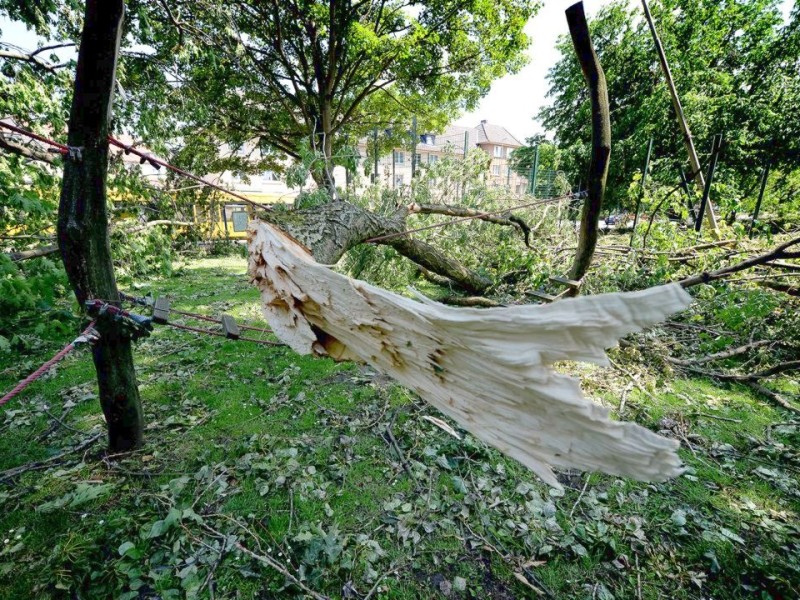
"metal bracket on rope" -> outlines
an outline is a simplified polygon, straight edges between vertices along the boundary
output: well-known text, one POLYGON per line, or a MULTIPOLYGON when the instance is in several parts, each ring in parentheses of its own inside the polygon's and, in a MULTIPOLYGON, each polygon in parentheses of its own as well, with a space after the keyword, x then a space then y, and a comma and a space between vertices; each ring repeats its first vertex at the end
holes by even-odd
POLYGON ((95 330, 93 326, 89 326, 86 330, 79 335, 71 344, 72 346, 76 346, 82 343, 93 345, 100 339, 100 334, 95 330))
POLYGON ((122 326, 122 333, 132 340, 136 340, 140 338, 149 336, 153 329, 152 318, 134 314, 119 308, 111 304, 96 299, 94 300, 87 300, 85 304, 86 309, 89 314, 95 315, 99 318, 108 317, 117 322, 122 326))
POLYGON ((83 158, 82 155, 84 148, 83 146, 67 146, 67 151, 64 155, 65 158, 72 160, 75 162, 81 162, 83 158))

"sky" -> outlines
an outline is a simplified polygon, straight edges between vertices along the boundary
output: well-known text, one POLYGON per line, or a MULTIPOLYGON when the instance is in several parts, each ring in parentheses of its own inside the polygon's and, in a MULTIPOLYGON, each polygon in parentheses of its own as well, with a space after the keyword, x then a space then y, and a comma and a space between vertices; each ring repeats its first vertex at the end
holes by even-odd
MULTIPOLYGON (((463 115, 455 124, 471 127, 485 119, 491 123, 503 126, 523 143, 525 138, 543 131, 541 126, 532 118, 546 102, 547 83, 546 78, 548 70, 556 64, 560 55, 554 46, 559 35, 568 33, 565 11, 576 0, 544 0, 544 5, 524 29, 532 41, 527 53, 530 61, 519 73, 506 76, 494 82, 488 95, 484 97, 475 111, 463 115)), ((604 5, 609 4, 612 0, 584 0, 584 8, 589 19, 604 5)))

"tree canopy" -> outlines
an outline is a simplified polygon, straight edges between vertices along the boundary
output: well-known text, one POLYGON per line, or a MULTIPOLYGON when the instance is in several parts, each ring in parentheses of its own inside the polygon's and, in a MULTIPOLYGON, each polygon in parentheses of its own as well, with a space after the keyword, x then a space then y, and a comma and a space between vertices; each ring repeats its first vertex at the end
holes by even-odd
POLYGON ((309 148, 330 160, 346 145, 376 127, 383 129, 397 123, 409 124, 411 115, 419 116, 421 129, 440 128, 461 109, 473 107, 495 79, 523 66, 528 39, 522 29, 540 5, 534 0, 502 0, 482 3, 474 0, 414 1, 337 1, 299 0, 264 2, 237 0, 223 3, 207 0, 190 3, 140 0, 130 3, 130 30, 148 49, 131 68, 151 69, 156 64, 162 76, 136 78, 142 89, 159 87, 184 130, 194 136, 238 146, 254 140, 263 152, 300 158, 309 148))
MULTIPOLYGON (((716 180, 724 202, 726 198, 731 202, 753 191, 760 171, 768 157, 775 165, 793 169, 797 162, 799 118, 797 111, 786 110, 800 101, 800 85, 798 81, 798 8, 794 9, 790 23, 784 24, 777 0, 656 0, 650 4, 699 153, 707 155, 713 135, 723 133, 727 142, 716 180)), ((686 157, 650 32, 637 3, 617 1, 601 9, 591 24, 592 36, 608 79, 612 124, 613 156, 609 178, 610 201, 614 204, 624 203, 630 182, 643 166, 649 138, 654 137, 654 178, 677 184, 679 165, 688 171, 686 157)), ((589 101, 569 39, 563 38, 557 44, 562 57, 548 75, 550 104, 537 115, 546 128, 556 133, 556 144, 562 149, 565 168, 574 173, 584 171, 589 141, 589 101)))

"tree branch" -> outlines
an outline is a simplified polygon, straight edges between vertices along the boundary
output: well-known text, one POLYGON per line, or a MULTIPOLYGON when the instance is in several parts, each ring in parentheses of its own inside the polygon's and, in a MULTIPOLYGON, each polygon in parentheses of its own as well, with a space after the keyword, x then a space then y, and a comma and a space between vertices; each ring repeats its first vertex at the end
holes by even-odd
POLYGON ((512 215, 505 216, 489 214, 479 210, 463 207, 441 204, 428 204, 422 205, 414 203, 408 206, 409 213, 428 214, 439 214, 458 217, 474 217, 498 225, 515 227, 519 229, 524 238, 526 246, 530 247, 530 227, 519 217, 512 215))
POLYGON ((17 60, 30 63, 36 67, 55 74, 58 69, 63 68, 69 65, 69 63, 53 64, 38 58, 35 53, 28 53, 0 50, 0 57, 9 60, 17 60))
POLYGON ((0 133, 0 148, 32 160, 54 164, 60 162, 57 154, 49 152, 39 147, 33 145, 25 144, 14 139, 11 135, 0 133))
POLYGON ((731 274, 757 266, 767 264, 773 261, 788 258, 796 258, 797 252, 787 252, 788 249, 796 245, 800 244, 800 236, 781 244, 768 252, 764 254, 753 257, 739 263, 710 272, 706 272, 683 279, 679 283, 685 288, 691 287, 699 284, 706 283, 719 279, 731 274))
POLYGON ((23 251, 6 254, 13 262, 20 262, 26 260, 50 255, 58 252, 59 250, 58 245, 50 245, 44 247, 23 251))

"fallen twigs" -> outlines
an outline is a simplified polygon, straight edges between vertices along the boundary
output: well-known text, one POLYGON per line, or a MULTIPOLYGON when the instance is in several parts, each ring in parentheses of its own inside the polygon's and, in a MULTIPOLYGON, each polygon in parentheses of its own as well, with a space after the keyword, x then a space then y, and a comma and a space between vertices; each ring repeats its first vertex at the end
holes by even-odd
POLYGON ((755 391, 767 397, 774 402, 785 409, 800 415, 800 409, 799 409, 791 404, 781 395, 767 388, 755 381, 745 381, 744 383, 750 387, 755 391))
POLYGON ((103 436, 103 431, 91 436, 75 446, 69 448, 50 458, 44 460, 29 463, 0 472, 0 481, 4 481, 18 476, 28 471, 48 468, 66 456, 86 449, 103 436))
POLYGON ((734 357, 745 353, 753 349, 774 343, 768 340, 761 340, 709 355, 688 360, 669 357, 665 357, 668 361, 674 364, 685 367, 692 367, 693 365, 702 364, 734 357))
MULTIPOLYGON (((782 396, 762 385, 761 381, 772 376, 800 369, 800 360, 786 361, 757 372, 748 374, 738 374, 704 370, 692 365, 701 361, 688 361, 671 358, 667 358, 668 362, 675 364, 688 371, 715 379, 745 384, 758 393, 768 398, 783 408, 800 415, 800 409, 794 406, 782 396)), ((754 343, 731 350, 706 357, 716 361, 723 355, 733 356, 743 353, 743 347, 748 350, 760 344, 754 343)))
MULTIPOLYGON (((311 589, 286 568, 283 564, 269 556, 255 553, 233 538, 232 546, 259 562, 277 571, 286 578, 289 582, 298 587, 306 594, 316 600, 330 600, 329 597, 319 593, 311 589)), ((211 526, 204 524, 203 528, 214 536, 223 541, 223 550, 226 544, 230 540, 228 535, 211 527, 211 526)), ((252 532, 234 519, 229 519, 233 522, 253 536, 252 532)))

